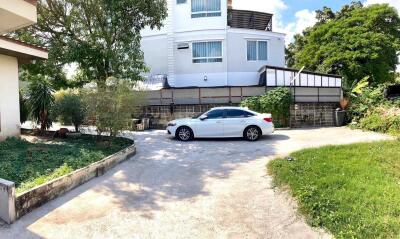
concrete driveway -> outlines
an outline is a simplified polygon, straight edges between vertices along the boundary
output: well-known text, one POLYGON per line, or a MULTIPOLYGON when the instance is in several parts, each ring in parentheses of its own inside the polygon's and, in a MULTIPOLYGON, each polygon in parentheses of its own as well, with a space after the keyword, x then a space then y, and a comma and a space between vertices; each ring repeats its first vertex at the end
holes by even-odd
POLYGON ((100 178, 95 179, 57 199, 52 201, 22 218, 11 226, 0 226, 0 238, 227 238, 324 238, 330 236, 323 232, 310 228, 296 212, 295 204, 286 193, 280 192, 273 188, 271 178, 266 172, 265 166, 270 160, 278 155, 284 155, 295 150, 329 144, 341 144, 385 139, 386 136, 341 128, 278 131, 272 136, 264 138, 257 142, 248 142, 236 139, 232 140, 200 140, 184 143, 170 139, 163 131, 154 131, 134 134, 138 147, 138 154, 130 160, 120 165, 100 178))

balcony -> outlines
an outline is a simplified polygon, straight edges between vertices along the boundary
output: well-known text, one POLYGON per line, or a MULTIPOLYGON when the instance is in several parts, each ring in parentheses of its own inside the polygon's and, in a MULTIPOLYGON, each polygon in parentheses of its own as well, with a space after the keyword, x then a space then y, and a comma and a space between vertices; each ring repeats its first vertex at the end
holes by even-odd
POLYGON ((244 10, 228 9, 228 26, 235 28, 250 29, 266 31, 272 31, 272 18, 273 14, 260 12, 250 11, 244 10))
POLYGON ((37 23, 37 17, 36 0, 0 0, 0 35, 4 34, 8 32, 28 26, 37 23))

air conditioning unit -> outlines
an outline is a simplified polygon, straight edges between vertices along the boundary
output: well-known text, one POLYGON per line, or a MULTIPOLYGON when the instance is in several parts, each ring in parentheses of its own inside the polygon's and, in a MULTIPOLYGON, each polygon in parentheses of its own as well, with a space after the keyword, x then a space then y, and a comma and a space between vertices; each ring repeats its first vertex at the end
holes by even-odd
POLYGON ((177 48, 179 50, 185 49, 189 49, 189 43, 178 43, 177 48))

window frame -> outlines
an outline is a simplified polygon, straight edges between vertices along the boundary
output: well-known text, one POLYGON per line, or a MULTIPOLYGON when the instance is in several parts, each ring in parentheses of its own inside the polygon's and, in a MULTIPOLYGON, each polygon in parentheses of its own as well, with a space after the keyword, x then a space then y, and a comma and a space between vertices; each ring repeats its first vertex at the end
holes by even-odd
POLYGON ((205 113, 204 115, 207 116, 207 119, 221 119, 226 118, 226 110, 224 109, 215 109, 211 110, 205 113), (221 111, 222 113, 222 117, 215 118, 211 118, 207 115, 210 113, 215 111, 221 111))
POLYGON ((224 48, 223 43, 221 40, 211 40, 207 41, 195 41, 191 43, 192 51, 192 63, 194 64, 198 64, 215 63, 222 63, 223 61, 223 52, 224 48), (214 43, 212 42, 217 42, 221 43, 221 56, 215 57, 208 57, 210 56, 202 57, 194 57, 194 44, 199 43, 206 43, 206 51, 208 54, 208 43, 214 43), (211 59, 221 59, 221 61, 210 61, 208 60, 213 60, 211 59), (207 60, 204 62, 195 62, 195 60, 207 60))
POLYGON ((267 61, 269 60, 269 42, 268 40, 250 39, 246 39, 246 60, 249 62, 267 61), (256 42, 256 59, 254 60, 249 59, 248 56, 248 46, 249 42, 256 42), (266 59, 260 60, 259 57, 259 42, 265 42, 267 44, 266 49, 267 50, 266 55, 266 59))
POLYGON ((187 2, 187 0, 176 0, 176 4, 179 5, 188 3, 187 2))
MULTIPOLYGON (((195 18, 212 17, 221 17, 222 15, 222 2, 221 0, 217 0, 219 1, 219 5, 220 9, 219 11, 196 11, 194 12, 192 8, 193 4, 193 0, 191 0, 191 18, 195 18)), ((201 0, 207 2, 211 0, 209 0, 201 0)))
POLYGON ((254 116, 254 114, 245 110, 239 109, 226 109, 226 118, 232 119, 236 119, 247 118, 254 116), (244 114, 241 116, 229 116, 229 111, 240 111, 244 114))

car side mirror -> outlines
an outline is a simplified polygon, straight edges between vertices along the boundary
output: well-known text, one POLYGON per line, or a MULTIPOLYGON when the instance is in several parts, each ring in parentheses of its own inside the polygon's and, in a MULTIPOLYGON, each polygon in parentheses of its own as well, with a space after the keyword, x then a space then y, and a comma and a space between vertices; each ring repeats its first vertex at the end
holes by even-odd
POLYGON ((204 120, 208 118, 206 115, 203 115, 198 118, 203 121, 204 120))

